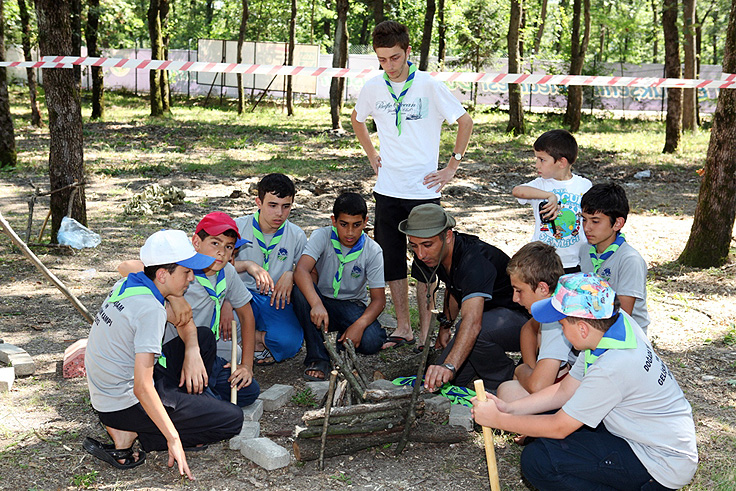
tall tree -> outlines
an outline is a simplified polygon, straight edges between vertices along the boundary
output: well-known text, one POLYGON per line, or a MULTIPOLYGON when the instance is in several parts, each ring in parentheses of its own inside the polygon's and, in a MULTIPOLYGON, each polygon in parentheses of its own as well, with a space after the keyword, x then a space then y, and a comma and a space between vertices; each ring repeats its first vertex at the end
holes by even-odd
MULTIPOLYGON (((85 31, 85 35, 89 57, 99 57, 100 53, 98 50, 98 39, 100 12, 100 0, 88 0, 88 10, 87 27, 85 31)), ((101 67, 94 66, 91 68, 92 80, 92 108, 91 119, 102 119, 104 115, 104 75, 101 67)))
POLYGON ((438 64, 440 69, 444 69, 444 66, 446 54, 446 34, 447 26, 445 20, 445 0, 438 0, 437 10, 438 20, 438 64))
MULTIPOLYGON (((696 71, 695 18, 696 0, 683 0, 683 29, 684 77, 688 79, 692 79, 696 78, 696 71)), ((682 93, 683 97, 682 112, 682 128, 686 131, 692 131, 697 127, 696 110, 696 88, 685 88, 682 93)))
MULTIPOLYGON (((81 56, 82 36, 82 4, 81 0, 71 0, 71 14, 72 36, 72 55, 80 57, 81 56)), ((81 90, 81 65, 74 65, 73 70, 80 92, 81 90)))
MULTIPOLYGON (((9 96, 7 84, 7 69, 4 67, 0 67, 0 168, 5 167, 15 167, 17 162, 17 154, 15 146, 14 128, 10 111, 9 96)), ((5 34, 4 32, 5 20, 3 4, 5 2, 0 1, 0 61, 5 61, 5 34)))
MULTIPOLYGON (((713 267, 722 265, 727 261, 736 212, 736 89, 721 89, 719 95, 716 110, 713 117, 713 123, 703 176, 693 223, 689 239, 679 259, 682 264, 698 267, 713 267)), ((736 73, 736 0, 732 0, 722 67, 723 73, 736 73)))
MULTIPOLYGON (((291 14, 289 26, 289 37, 288 46, 287 65, 293 66, 294 60, 294 54, 296 39, 296 28, 297 6, 297 0, 291 0, 291 14)), ((292 76, 290 75, 286 77, 287 84, 286 97, 287 112, 288 116, 294 116, 293 97, 293 85, 292 76)))
MULTIPOLYGON (((31 31, 31 24, 30 15, 25 0, 18 0, 19 10, 19 14, 21 22, 22 32, 22 45, 24 54, 24 58, 27 62, 32 60, 31 31)), ((33 68, 27 68, 26 71, 29 91, 31 114, 31 124, 40 128, 43 124, 37 102, 37 88, 36 73, 33 68)))
MULTIPOLYGON (((332 66, 335 68, 343 68, 347 66, 348 50, 347 16, 349 9, 349 0, 336 0, 337 19, 336 23, 333 54, 333 61, 332 66)), ((343 96, 345 81, 343 77, 337 78, 333 77, 331 80, 330 91, 330 101, 332 130, 342 130, 342 124, 340 118, 342 112, 343 102, 343 96)))
MULTIPOLYGON (((163 39, 160 11, 160 5, 163 0, 150 0, 149 8, 147 14, 149 35, 151 43, 151 58, 154 60, 160 60, 164 59, 163 39)), ((162 97, 163 87, 163 71, 159 70, 149 70, 150 92, 151 116, 158 117, 165 115, 164 104, 162 97)))
MULTIPOLYGON (((237 48, 237 62, 238 64, 242 63, 242 54, 245 36, 246 28, 249 16, 249 5, 248 0, 242 0, 241 20, 239 30, 237 48)), ((238 104, 237 108, 238 114, 243 114, 244 110, 244 100, 245 96, 244 92, 243 77, 242 73, 237 73, 238 95, 238 104)))
POLYGON ((535 37, 534 46, 534 55, 538 55, 540 50, 546 21, 547 13, 548 0, 541 0, 541 8, 538 23, 537 32, 535 37))
MULTIPOLYGON (((52 220, 52 241, 56 243, 56 235, 71 200, 71 217, 83 224, 87 224, 85 195, 83 186, 74 192, 72 188, 62 189, 76 182, 83 183, 84 177, 83 142, 80 94, 73 70, 61 69, 43 69, 43 85, 45 90, 50 142, 49 161, 50 195, 50 205, 52 220)), ((69 1, 48 0, 35 0, 38 23, 40 55, 45 56, 70 56, 72 52, 72 18, 71 5, 69 1)))
POLYGON ((656 32, 653 32, 652 37, 652 63, 658 63, 658 37, 656 31, 658 30, 659 26, 657 19, 659 7, 658 0, 651 0, 652 18, 652 29, 656 32))
MULTIPOLYGON (((168 60, 170 34, 168 26, 169 22, 170 0, 159 0, 159 14, 161 26, 161 45, 162 57, 158 59, 168 60)), ((161 79, 161 97, 164 113, 170 113, 171 101, 171 94, 169 82, 169 74, 168 70, 162 70, 160 75, 161 79)))
MULTIPOLYGON (((570 69, 569 73, 572 75, 578 75, 582 74, 585 56, 590 36, 590 0, 573 0, 573 24, 571 40, 571 54, 570 69), (584 31, 581 38, 581 15, 582 15, 584 31)), ((582 106, 582 86, 578 85, 569 85, 568 89, 567 108, 563 123, 568 126, 572 133, 579 130, 582 106)))
POLYGON ((435 0, 426 0, 426 5, 422 38, 420 46, 420 59, 418 69, 423 71, 427 71, 429 60, 429 55, 431 44, 432 32, 432 28, 434 21, 434 17, 436 10, 436 5, 435 0))
POLYGON ((384 4, 384 0, 373 0, 373 5, 374 25, 377 25, 385 20, 385 14, 384 12, 385 8, 384 4))
MULTIPOLYGON (((665 77, 670 78, 681 78, 681 71, 677 23, 678 5, 678 0, 664 0, 662 19, 664 36, 665 58, 665 77)), ((667 88, 667 107, 664 153, 675 153, 679 144, 681 133, 682 105, 682 88, 667 88)))
MULTIPOLYGON (((519 47, 520 41, 520 29, 523 6, 521 0, 511 0, 511 6, 508 35, 507 36, 508 58, 508 73, 520 73, 519 47)), ((509 121, 506 129, 506 133, 512 133, 515 135, 524 134, 525 130, 522 97, 521 94, 521 86, 518 84, 508 84, 509 96, 509 121)))

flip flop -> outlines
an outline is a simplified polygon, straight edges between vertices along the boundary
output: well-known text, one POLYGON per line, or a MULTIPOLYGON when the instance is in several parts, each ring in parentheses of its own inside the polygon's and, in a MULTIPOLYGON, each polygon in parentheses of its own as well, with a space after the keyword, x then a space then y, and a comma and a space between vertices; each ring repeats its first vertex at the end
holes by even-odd
POLYGON ((405 338, 400 336, 396 336, 392 335, 387 338, 386 343, 391 342, 395 345, 384 349, 388 349, 397 348, 406 345, 412 345, 416 343, 416 339, 412 338, 410 341, 405 338))
POLYGON ((202 445, 191 447, 187 447, 183 449, 186 452, 199 452, 204 451, 208 449, 208 444, 202 444, 202 445))
POLYGON ((321 360, 312 362, 305 368, 303 376, 305 380, 310 381, 314 381, 321 382, 327 380, 326 376, 330 368, 330 363, 326 360, 321 360), (307 374, 308 371, 313 371, 322 372, 323 376, 322 378, 307 374))
POLYGON ((254 352, 254 361, 257 366, 267 366, 275 364, 276 362, 274 358, 268 348, 264 348, 263 350, 254 352))
POLYGON ((92 438, 86 437, 83 443, 83 448, 89 453, 97 458, 106 462, 119 469, 130 469, 135 467, 144 463, 146 458, 146 453, 142 450, 138 450, 138 459, 136 461, 132 447, 125 449, 116 449, 114 444, 104 444, 92 438), (122 459, 126 462, 122 463, 118 462, 118 459, 122 459))

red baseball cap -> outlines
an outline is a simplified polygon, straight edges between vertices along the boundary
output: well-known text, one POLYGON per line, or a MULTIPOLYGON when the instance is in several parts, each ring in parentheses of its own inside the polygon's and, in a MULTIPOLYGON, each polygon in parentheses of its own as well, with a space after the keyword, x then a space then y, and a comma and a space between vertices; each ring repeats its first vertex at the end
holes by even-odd
POLYGON ((234 230, 238 239, 235 244, 235 248, 238 248, 247 243, 251 242, 241 238, 239 232, 236 222, 227 214, 223 212, 211 212, 201 219, 196 228, 195 233, 197 233, 203 230, 209 235, 214 236, 220 235, 228 230, 234 230))

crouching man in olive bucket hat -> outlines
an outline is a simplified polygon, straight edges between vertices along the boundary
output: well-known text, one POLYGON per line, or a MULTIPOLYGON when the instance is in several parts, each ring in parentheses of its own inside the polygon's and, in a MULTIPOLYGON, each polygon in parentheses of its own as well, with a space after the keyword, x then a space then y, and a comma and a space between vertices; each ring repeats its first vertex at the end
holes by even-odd
MULTIPOLYGON (((453 231, 455 220, 438 204, 424 204, 414 208, 407 219, 401 222, 397 228, 406 235, 415 257, 411 273, 412 277, 421 283, 432 284, 437 276, 446 286, 443 310, 445 319, 441 323, 435 347, 443 350, 436 363, 428 367, 425 377, 425 387, 433 391, 449 381, 458 386, 466 386, 476 379, 483 379, 486 389, 495 390, 501 382, 512 379, 514 369, 514 362, 506 355, 506 351, 519 351, 520 328, 528 319, 527 313, 513 301, 513 290, 506 269, 509 258, 503 251, 482 241, 478 237, 453 231), (459 313, 462 317, 453 337, 451 331, 459 313)), ((420 339, 426 339, 429 324, 428 319, 422 319, 420 339)))

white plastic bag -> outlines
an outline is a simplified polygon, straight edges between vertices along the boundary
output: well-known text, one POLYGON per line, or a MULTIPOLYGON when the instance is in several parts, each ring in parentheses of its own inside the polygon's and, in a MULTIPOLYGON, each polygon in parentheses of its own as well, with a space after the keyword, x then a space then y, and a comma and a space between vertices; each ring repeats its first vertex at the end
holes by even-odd
POLYGON ((59 245, 68 245, 76 249, 89 248, 93 248, 97 246, 101 243, 101 236, 72 218, 64 216, 57 235, 59 245))

